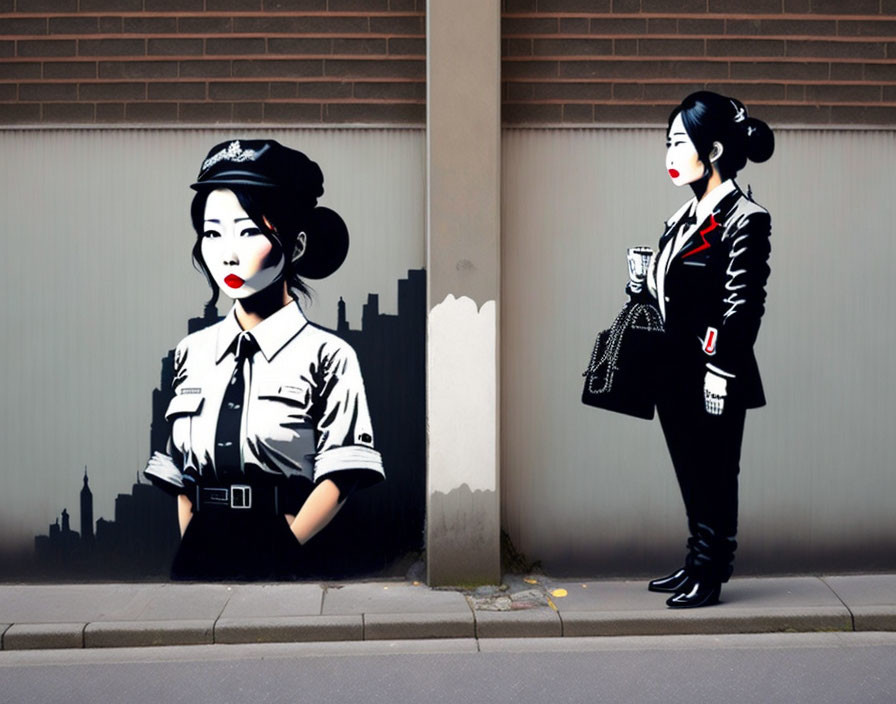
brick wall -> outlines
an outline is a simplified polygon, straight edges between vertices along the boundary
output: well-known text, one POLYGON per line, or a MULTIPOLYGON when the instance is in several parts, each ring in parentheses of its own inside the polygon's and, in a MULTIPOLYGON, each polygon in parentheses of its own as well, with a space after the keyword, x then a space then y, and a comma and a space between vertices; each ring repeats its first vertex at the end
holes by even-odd
POLYGON ((99 123, 302 123, 423 123, 425 119, 425 0, 0 0, 0 124, 99 123))
POLYGON ((690 92, 704 88, 739 97, 756 115, 776 124, 896 125, 896 0, 503 0, 503 116, 506 124, 543 123, 664 123, 671 108, 690 92))
MULTIPOLYGON (((256 124, 425 123, 425 0, 0 0, 0 124, 113 123, 256 124)), ((702 87, 738 96, 758 115, 778 124, 896 125, 896 0, 503 0, 503 115, 505 124, 661 123, 681 97, 702 87)))

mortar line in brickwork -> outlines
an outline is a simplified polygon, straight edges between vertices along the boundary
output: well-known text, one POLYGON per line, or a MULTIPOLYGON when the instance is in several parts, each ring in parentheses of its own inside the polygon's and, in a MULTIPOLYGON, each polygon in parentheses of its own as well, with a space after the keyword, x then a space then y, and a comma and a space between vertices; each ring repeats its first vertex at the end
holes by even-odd
MULTIPOLYGON (((227 83, 272 83, 323 84, 346 83, 383 84, 420 84, 425 82, 425 77, 358 77, 330 76, 294 77, 289 76, 273 77, 267 76, 237 77, 229 76, 187 77, 181 78, 177 77, 101 78, 84 77, 26 78, 0 79, 0 84, 89 84, 166 84, 171 83, 186 84, 227 83)), ((791 80, 788 84, 795 83, 791 80)), ((874 85, 883 84, 878 82, 874 85)))
MULTIPOLYGON (((205 123, 205 128, 225 130, 233 128, 246 129, 274 129, 290 131, 314 130, 367 131, 396 130, 425 131, 425 125, 413 122, 386 122, 374 124, 359 122, 296 122, 258 121, 260 122, 205 123)), ((0 124, 0 132, 24 132, 54 130, 77 131, 93 131, 97 130, 112 131, 161 131, 182 130, 187 123, 192 126, 204 124, 169 121, 154 121, 73 123, 57 122, 9 124, 0 124)))
MULTIPOLYGON (((133 32, 107 33, 98 31, 91 33, 64 34, 60 33, 38 34, 12 34, 4 35, 5 40, 53 41, 72 40, 95 40, 176 39, 192 40, 199 39, 335 39, 362 39, 425 38, 425 33, 413 34, 377 32, 355 32, 351 33, 317 32, 312 33, 292 32, 287 33, 243 32, 181 32, 153 33, 133 32)), ((588 37, 597 35, 584 35, 588 37)))
POLYGON ((602 13, 576 12, 529 12, 504 12, 501 18, 524 19, 544 19, 557 18, 614 20, 619 19, 683 19, 751 21, 756 20, 819 21, 830 21, 834 20, 847 21, 891 20, 896 19, 896 13, 871 15, 797 13, 759 14, 698 12, 698 13, 602 13))
MULTIPOLYGON (((578 130, 647 130, 664 131, 668 128, 665 121, 650 122, 640 121, 631 122, 605 121, 597 120, 589 122, 525 121, 514 122, 506 120, 502 124, 502 130, 507 132, 514 131, 578 130)), ((829 122, 786 123, 774 124, 775 132, 786 131, 870 132, 880 132, 891 133, 896 132, 896 125, 879 123, 857 124, 829 122)), ((7 131, 18 129, 33 130, 41 127, 29 126, 20 127, 10 126, 7 131)), ((88 129, 92 126, 72 125, 71 129, 88 129)), ((0 125, 0 132, 5 129, 0 125)))
MULTIPOLYGON (((612 99, 608 100, 592 99, 533 99, 520 100, 503 100, 502 105, 574 105, 617 106, 623 105, 638 106, 676 106, 681 102, 677 99, 664 100, 660 99, 651 100, 643 99, 612 99)), ((802 101, 790 100, 766 100, 750 99, 750 106, 827 107, 896 107, 896 101, 833 101, 806 100, 802 101)))
MULTIPOLYGON (((112 99, 94 100, 88 101, 92 103, 123 103, 130 104, 163 103, 194 104, 311 104, 319 105, 336 104, 403 105, 425 105, 425 98, 357 98, 353 97, 337 98, 322 98, 318 97, 306 98, 291 98, 276 98, 238 99, 234 98, 220 99, 162 100, 131 100, 125 101, 112 99)), ((67 102, 65 101, 27 101, 31 102, 67 102)))
POLYGON ((779 56, 720 56, 698 55, 681 56, 653 55, 648 56, 638 55, 604 54, 606 55, 540 55, 502 56, 502 61, 517 63, 525 62, 536 63, 558 62, 563 63, 588 61, 589 62, 664 62, 675 61, 679 62, 748 63, 838 63, 879 64, 883 65, 896 64, 896 58, 815 57, 779 56))
MULTIPOLYGON (((338 104, 377 105, 381 106, 398 105, 425 105, 425 98, 414 99, 406 98, 271 98, 245 99, 198 99, 140 99, 92 98, 88 100, 79 99, 71 100, 24 100, 0 101, 0 104, 57 105, 96 105, 119 104, 132 106, 171 105, 196 105, 255 104, 259 105, 272 104, 282 105, 287 104, 316 105, 338 104)), ((570 104, 574 101, 563 101, 570 104)))
POLYGON ((778 85, 865 86, 896 85, 896 79, 890 80, 869 80, 863 79, 851 80, 764 78, 754 79, 732 78, 719 79, 715 78, 703 80, 672 77, 655 78, 651 77, 632 77, 628 78, 616 76, 617 77, 585 77, 579 78, 561 77, 503 78, 502 83, 529 84, 626 84, 632 83, 658 85, 673 85, 687 83, 693 83, 751 85, 778 85))
POLYGON ((425 11, 263 11, 259 10, 249 11, 117 11, 63 12, 55 13, 51 11, 41 12, 0 12, 0 19, 64 19, 105 18, 110 17, 130 19, 139 18, 172 18, 176 19, 187 18, 250 18, 305 17, 343 18, 362 17, 382 17, 397 18, 412 17, 416 18, 425 16, 425 11))
POLYGON ((238 60, 267 61, 299 60, 316 61, 330 60, 353 61, 388 61, 392 62, 409 61, 420 61, 425 58, 425 54, 255 54, 203 54, 160 55, 154 54, 105 55, 43 56, 21 56, 0 58, 0 63, 32 63, 37 62, 50 63, 73 62, 81 63, 96 62, 128 63, 141 62, 213 61, 238 60))
POLYGON ((225 104, 366 104, 381 105, 404 104, 410 105, 419 104, 425 104, 425 98, 356 98, 352 97, 340 98, 323 98, 319 97, 307 98, 266 98, 222 98, 167 99, 151 98, 130 99, 112 98, 99 98, 68 100, 28 100, 2 101, 9 103, 86 105, 91 104, 119 104, 134 105, 161 104, 187 104, 191 105, 208 104, 220 105, 225 104))
POLYGON ((502 39, 544 39, 558 41, 588 39, 602 40, 613 39, 628 39, 632 40, 647 39, 679 40, 686 39, 703 39, 711 41, 745 40, 752 41, 799 41, 853 43, 869 43, 892 42, 896 39, 893 35, 860 36, 840 35, 780 35, 760 34, 754 35, 721 33, 679 33, 673 34, 665 33, 633 32, 631 33, 535 33, 515 34, 507 33, 502 35, 502 39))

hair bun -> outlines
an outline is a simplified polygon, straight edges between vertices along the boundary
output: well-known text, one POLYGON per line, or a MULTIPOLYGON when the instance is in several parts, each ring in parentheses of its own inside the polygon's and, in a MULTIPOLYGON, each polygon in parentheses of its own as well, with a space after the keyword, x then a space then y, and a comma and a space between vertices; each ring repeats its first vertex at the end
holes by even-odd
POLYGON ((345 260, 349 247, 349 234, 347 226, 339 214, 328 208, 319 205, 310 211, 304 221, 303 229, 306 235, 306 249, 296 263, 296 272, 305 278, 318 279, 325 278, 337 270, 345 260))
POLYGON ((753 117, 747 117, 743 124, 743 128, 745 132, 747 157, 752 161, 758 163, 767 161, 773 155, 775 144, 774 135, 772 131, 766 123, 753 117))

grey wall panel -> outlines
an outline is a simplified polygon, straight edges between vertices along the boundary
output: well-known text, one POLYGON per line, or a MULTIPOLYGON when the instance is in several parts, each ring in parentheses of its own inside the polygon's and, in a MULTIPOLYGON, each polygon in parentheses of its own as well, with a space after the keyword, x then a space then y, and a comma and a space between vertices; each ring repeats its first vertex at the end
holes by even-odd
MULTIPOLYGON (((0 557, 31 548, 34 538, 67 507, 75 530, 79 530, 78 494, 84 465, 88 465, 94 497, 94 518, 113 518, 115 494, 129 491, 148 455, 151 390, 159 384, 160 360, 186 333, 186 319, 200 315, 209 294, 204 278, 191 267, 190 252, 194 237, 189 220, 190 184, 210 146, 233 137, 272 137, 304 151, 323 166, 326 192, 320 203, 336 209, 347 221, 353 238, 349 258, 339 272, 325 281, 311 283, 317 296, 306 312, 316 322, 335 327, 338 296, 345 297, 350 324, 357 329, 368 292, 379 293, 382 313, 396 312, 397 280, 424 263, 424 136, 422 130, 325 129, 317 130, 118 130, 0 131, 0 222, 3 230, 0 242, 0 361, 0 445, 4 483, 0 498, 0 557)), ((222 296, 219 309, 226 312, 230 302, 222 296)))
MULTIPOLYGON (((664 171, 664 133, 658 129, 508 130, 504 141, 502 358, 503 366, 503 522, 517 548, 555 573, 602 574, 645 573, 674 567, 683 556, 685 535, 683 510, 659 425, 581 406, 582 376, 596 332, 609 325, 624 301, 626 247, 642 244, 656 245, 664 219, 692 194, 673 187, 664 171)), ((896 133, 884 131, 779 131, 776 155, 764 165, 748 165, 737 181, 773 214, 770 296, 757 348, 769 405, 748 414, 741 472, 741 572, 896 568, 896 451, 893 440, 896 376, 892 363, 896 331, 892 291, 894 199, 890 172, 896 160, 896 133)))

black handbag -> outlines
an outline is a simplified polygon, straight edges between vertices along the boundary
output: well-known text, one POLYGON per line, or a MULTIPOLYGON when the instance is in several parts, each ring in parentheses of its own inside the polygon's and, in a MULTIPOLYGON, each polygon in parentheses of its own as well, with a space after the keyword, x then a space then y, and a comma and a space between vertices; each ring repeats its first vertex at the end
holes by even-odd
POLYGON ((601 331, 597 336, 588 368, 583 374, 585 378, 582 400, 584 404, 649 420, 654 416, 658 378, 657 371, 661 359, 664 336, 663 322, 659 311, 643 294, 627 302, 609 329, 601 331))

